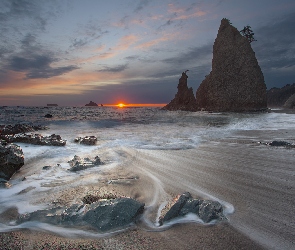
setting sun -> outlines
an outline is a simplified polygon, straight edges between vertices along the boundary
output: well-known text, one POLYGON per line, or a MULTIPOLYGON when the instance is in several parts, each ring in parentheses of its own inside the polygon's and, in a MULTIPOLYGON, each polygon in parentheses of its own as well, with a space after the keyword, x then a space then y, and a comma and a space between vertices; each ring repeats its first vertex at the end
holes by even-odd
POLYGON ((122 108, 126 105, 122 103, 121 103, 120 102, 117 106, 121 108, 122 108))

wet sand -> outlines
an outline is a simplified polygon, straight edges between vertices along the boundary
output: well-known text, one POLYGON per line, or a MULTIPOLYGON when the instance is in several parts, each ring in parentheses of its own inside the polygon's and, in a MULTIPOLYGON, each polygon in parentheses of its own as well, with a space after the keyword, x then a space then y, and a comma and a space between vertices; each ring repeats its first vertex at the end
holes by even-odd
POLYGON ((150 228, 143 222, 136 227, 119 234, 97 239, 85 238, 70 238, 58 236, 44 232, 37 232, 27 230, 0 234, 1 249, 295 249, 295 169, 294 165, 295 149, 268 146, 257 143, 258 141, 285 140, 295 143, 295 130, 278 130, 276 131, 241 131, 233 136, 220 141, 212 141, 201 144, 198 148, 186 150, 150 150, 121 148, 127 159, 115 171, 106 173, 106 179, 119 177, 123 178, 138 176, 138 180, 128 184, 120 182, 106 185, 115 192, 119 191, 123 194, 137 199, 146 203, 147 208, 146 217, 153 221, 157 217, 158 207, 162 202, 182 192, 189 191, 193 196, 208 199, 216 199, 226 206, 228 221, 209 226, 196 223, 176 224, 166 230, 160 231, 150 228))

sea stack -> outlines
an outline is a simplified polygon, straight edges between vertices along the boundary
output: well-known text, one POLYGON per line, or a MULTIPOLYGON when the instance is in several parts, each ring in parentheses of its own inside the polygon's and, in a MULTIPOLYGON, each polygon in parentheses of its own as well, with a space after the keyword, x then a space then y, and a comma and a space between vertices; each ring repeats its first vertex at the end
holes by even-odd
POLYGON ((89 102, 89 103, 84 106, 98 106, 97 103, 96 103, 92 101, 89 102))
POLYGON ((223 112, 261 111, 267 109, 266 87, 263 74, 255 56, 255 54, 249 42, 246 37, 242 36, 238 30, 230 24, 229 20, 224 18, 221 22, 213 47, 212 71, 206 77, 202 82, 196 93, 197 110, 201 110, 223 112))
POLYGON ((186 72, 183 72, 181 78, 179 79, 178 90, 177 94, 176 94, 174 99, 168 104, 161 109, 173 111, 177 110, 188 111, 197 111, 196 104, 196 100, 192 88, 188 88, 187 83, 187 79, 188 77, 186 73, 188 71, 184 71, 186 72))

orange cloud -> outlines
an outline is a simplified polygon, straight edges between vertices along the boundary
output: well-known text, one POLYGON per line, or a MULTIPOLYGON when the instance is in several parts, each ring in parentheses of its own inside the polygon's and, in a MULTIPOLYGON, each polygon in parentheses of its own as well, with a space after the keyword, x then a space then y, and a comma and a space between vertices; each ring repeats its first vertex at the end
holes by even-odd
POLYGON ((135 47, 138 49, 145 49, 153 46, 162 42, 163 42, 175 39, 175 37, 178 35, 176 33, 172 34, 166 34, 163 36, 159 38, 143 43, 135 47))
POLYGON ((113 74, 109 72, 83 72, 77 69, 77 72, 72 72, 66 75, 58 76, 50 78, 36 79, 25 79, 25 72, 8 72, 9 78, 6 85, 0 87, 0 96, 6 97, 13 96, 28 96, 46 94, 44 95, 61 94, 81 94, 86 91, 93 89, 97 89, 97 87, 106 85, 111 84, 119 84, 122 82, 119 80, 125 77, 122 73, 113 74))
POLYGON ((200 17, 206 15, 207 13, 196 8, 191 10, 194 12, 189 14, 186 9, 177 7, 173 4, 168 4, 168 12, 176 14, 176 17, 170 19, 173 20, 184 20, 196 17, 200 17))

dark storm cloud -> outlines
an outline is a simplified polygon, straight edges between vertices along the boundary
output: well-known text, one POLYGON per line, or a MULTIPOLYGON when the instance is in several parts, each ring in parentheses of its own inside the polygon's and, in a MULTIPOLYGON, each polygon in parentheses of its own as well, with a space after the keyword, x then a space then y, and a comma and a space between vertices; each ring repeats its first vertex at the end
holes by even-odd
POLYGON ((211 55, 212 55, 213 45, 213 44, 209 43, 211 44, 204 45, 200 47, 189 48, 188 50, 182 53, 181 53, 177 56, 169 58, 163 59, 162 62, 172 64, 177 64, 175 63, 182 64, 192 61, 194 62, 202 60, 207 57, 211 55))
MULTIPOLYGON (((78 67, 74 65, 69 65, 61 67, 52 67, 51 63, 58 63, 60 60, 55 54, 54 52, 44 49, 44 47, 38 43, 35 35, 28 33, 23 38, 20 42, 20 50, 16 52, 12 52, 3 60, 0 63, 2 70, 2 76, 7 71, 25 72, 27 79, 48 78, 61 75, 69 72, 73 70, 78 69, 78 67)), ((3 85, 3 77, 1 77, 0 81, 3 85)))
POLYGON ((128 64, 121 64, 123 65, 119 65, 111 67, 106 66, 102 69, 97 71, 100 72, 111 72, 115 73, 117 72, 121 72, 128 68, 128 64))
POLYGON ((51 67, 51 65, 50 64, 58 60, 52 56, 43 54, 44 55, 36 55, 16 56, 12 56, 10 59, 6 68, 9 70, 20 72, 26 72, 26 75, 27 79, 46 78, 48 78, 61 75, 76 69, 78 69, 79 68, 73 65, 72 65, 61 67, 51 67))
POLYGON ((277 69, 287 68, 295 65, 295 34, 294 30, 295 24, 295 12, 288 15, 263 27, 258 28, 255 32, 254 37, 258 40, 252 43, 252 46, 255 52, 261 66, 267 71, 277 69))

